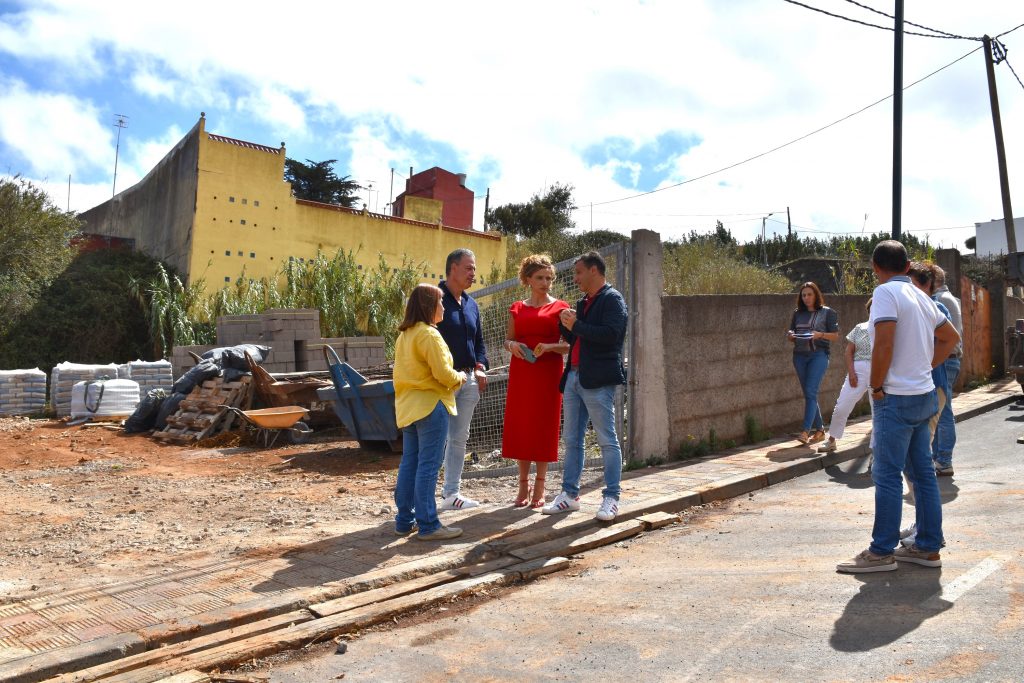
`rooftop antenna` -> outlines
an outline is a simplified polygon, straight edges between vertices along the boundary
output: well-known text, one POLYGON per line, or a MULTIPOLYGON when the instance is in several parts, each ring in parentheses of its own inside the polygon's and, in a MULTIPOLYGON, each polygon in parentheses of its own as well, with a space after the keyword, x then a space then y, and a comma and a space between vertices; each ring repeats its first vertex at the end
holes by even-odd
POLYGON ((126 128, 128 124, 127 119, 130 117, 120 114, 115 114, 115 122, 113 125, 118 128, 116 145, 115 150, 115 161, 112 193, 112 197, 116 195, 116 181, 119 150, 119 142, 121 129, 126 128))

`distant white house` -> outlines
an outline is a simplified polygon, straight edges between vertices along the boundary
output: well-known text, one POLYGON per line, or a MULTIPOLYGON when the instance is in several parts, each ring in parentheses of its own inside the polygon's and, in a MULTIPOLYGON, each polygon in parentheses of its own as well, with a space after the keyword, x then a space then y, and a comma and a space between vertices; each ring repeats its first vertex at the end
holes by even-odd
MULTIPOLYGON (((1008 253, 1005 227, 1003 218, 986 222, 975 223, 976 229, 976 243, 975 252, 977 256, 988 256, 1008 253)), ((1014 217, 1014 230, 1018 251, 1024 251, 1024 217, 1014 217)))

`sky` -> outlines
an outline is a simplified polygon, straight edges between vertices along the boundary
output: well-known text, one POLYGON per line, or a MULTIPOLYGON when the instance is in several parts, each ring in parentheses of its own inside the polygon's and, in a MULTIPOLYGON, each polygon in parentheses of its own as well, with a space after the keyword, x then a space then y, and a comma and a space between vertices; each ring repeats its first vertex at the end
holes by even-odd
MULTIPOLYGON (((482 228, 485 194, 493 206, 527 200, 557 183, 574 186, 577 229, 656 230, 667 241, 692 232, 711 232, 719 219, 740 241, 787 231, 787 216, 797 234, 821 237, 891 230, 892 214, 894 33, 892 20, 864 6, 892 14, 894 3, 877 0, 801 0, 802 4, 883 28, 858 24, 783 0, 525 0, 515 3, 462 2, 237 2, 115 3, 83 0, 0 1, 0 174, 22 176, 46 188, 57 206, 82 211, 111 198, 116 154, 118 192, 139 181, 206 112, 206 131, 271 146, 284 142, 291 159, 337 159, 336 172, 360 181, 369 210, 383 212, 410 172, 437 166, 466 176, 475 195, 475 227, 482 228)), ((977 223, 1003 217, 983 50, 978 40, 904 36, 902 228, 939 246, 960 247, 977 223)), ((995 67, 1012 196, 1018 216, 1024 215, 1024 84, 1024 31, 1024 4, 1002 0, 906 0, 905 21, 966 38, 1002 35, 1008 59, 995 67)))

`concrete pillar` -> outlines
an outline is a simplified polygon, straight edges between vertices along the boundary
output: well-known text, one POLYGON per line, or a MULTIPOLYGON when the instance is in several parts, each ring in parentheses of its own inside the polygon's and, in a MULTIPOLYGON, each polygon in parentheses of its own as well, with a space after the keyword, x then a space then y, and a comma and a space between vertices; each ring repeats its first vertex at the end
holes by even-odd
POLYGON ((662 457, 667 454, 670 434, 667 406, 667 392, 664 367, 666 362, 662 322, 662 298, 664 287, 662 264, 662 247, 659 234, 649 230, 636 230, 632 232, 630 265, 631 273, 630 301, 631 331, 629 369, 630 410, 629 417, 629 459, 642 460, 652 456, 662 457))
POLYGON ((951 293, 957 298, 961 298, 961 277, 962 273, 960 252, 956 249, 940 249, 935 251, 935 262, 946 272, 946 284, 949 288, 951 293))

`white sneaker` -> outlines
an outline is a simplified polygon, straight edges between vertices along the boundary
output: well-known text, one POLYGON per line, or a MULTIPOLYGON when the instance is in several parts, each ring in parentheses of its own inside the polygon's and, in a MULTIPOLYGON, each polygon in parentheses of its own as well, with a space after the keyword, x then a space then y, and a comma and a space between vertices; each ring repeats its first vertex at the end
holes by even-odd
POLYGON ((550 504, 542 508, 541 513, 547 515, 558 514, 573 511, 578 511, 580 507, 579 497, 573 497, 564 491, 561 491, 550 504))
POLYGON ((908 547, 912 546, 915 542, 917 533, 916 522, 911 524, 911 525, 900 531, 900 542, 903 546, 908 547))
POLYGON ((603 521, 611 521, 618 515, 618 501, 614 498, 610 496, 605 496, 599 509, 596 515, 596 519, 603 521))
POLYGON ((458 494, 454 494, 443 499, 438 509, 439 511, 462 510, 473 508, 479 506, 479 502, 458 494))

